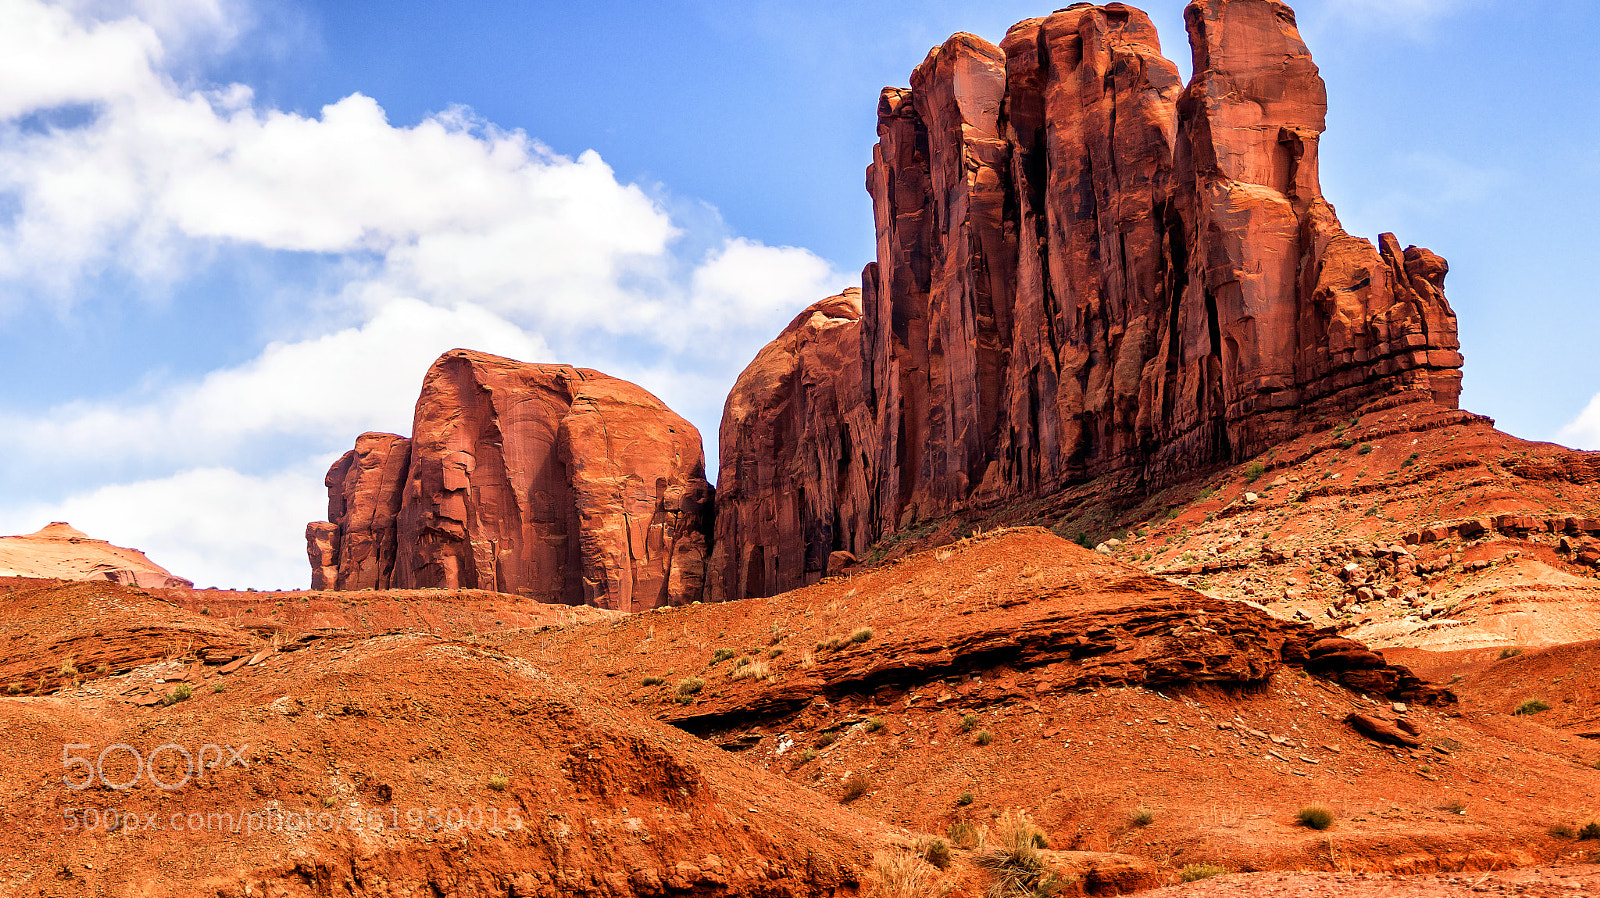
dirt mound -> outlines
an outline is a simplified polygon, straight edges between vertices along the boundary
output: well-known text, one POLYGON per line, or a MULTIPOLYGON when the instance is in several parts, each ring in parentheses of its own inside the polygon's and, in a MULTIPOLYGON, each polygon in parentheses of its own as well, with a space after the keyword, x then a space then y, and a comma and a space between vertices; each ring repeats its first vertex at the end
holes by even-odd
POLYGON ((104 580, 144 587, 191 587, 192 583, 173 574, 151 561, 139 550, 120 547, 91 537, 64 522, 53 522, 35 533, 16 536, 0 536, 0 577, 32 577, 74 580, 104 580))
MULTIPOLYGON (((904 836, 688 736, 484 645, 418 632, 373 637, 329 636, 284 644, 239 664, 213 665, 195 651, 43 696, 0 700, 0 794, 9 824, 0 836, 2 894, 290 895, 391 894, 631 896, 692 892, 761 896, 814 895, 853 889, 873 849, 904 836), (167 701, 143 707, 133 696, 155 692, 167 701)), ((96 626, 113 646, 194 628, 196 616, 134 591, 106 585, 105 603, 127 605, 127 620, 96 606, 96 626)), ((35 601, 33 596, 11 593, 7 606, 35 601)))
POLYGON ((1600 739, 1600 640, 1519 652, 1513 649, 1460 680, 1459 687, 1477 706, 1508 714, 1518 713, 1541 725, 1567 731, 1589 739, 1600 739))
POLYGON ((1580 825, 1600 814, 1600 747, 1500 714, 1396 702, 1351 689, 1311 656, 1366 651, 1241 603, 1207 598, 1032 529, 984 536, 781 596, 672 610, 530 636, 516 633, 493 640, 512 652, 548 660, 574 679, 607 687, 655 714, 884 821, 962 841, 1012 807, 1029 810, 1056 849, 1132 854, 1170 873, 1190 863, 1220 863, 1235 869, 1328 869, 1411 872, 1515 866, 1569 856, 1577 845, 1548 834, 1553 825, 1580 825), (1331 807, 1336 823, 1325 834, 1297 825, 1297 811, 1314 803, 1331 807), (1373 741, 1346 722, 1354 714, 1373 720, 1402 743, 1373 741))

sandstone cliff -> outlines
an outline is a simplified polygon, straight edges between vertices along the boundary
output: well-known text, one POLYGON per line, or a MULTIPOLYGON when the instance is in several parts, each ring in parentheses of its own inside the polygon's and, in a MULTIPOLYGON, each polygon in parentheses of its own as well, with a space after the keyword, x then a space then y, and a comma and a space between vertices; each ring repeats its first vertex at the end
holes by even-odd
POLYGON ((424 379, 410 440, 387 434, 366 434, 328 472, 330 522, 315 522, 306 529, 314 588, 361 589, 444 587, 482 589, 527 595, 545 601, 632 611, 699 600, 703 594, 713 492, 704 477, 704 458, 698 431, 641 388, 595 371, 560 365, 527 364, 466 350, 452 350, 435 362, 424 379))
POLYGON ((849 290, 808 307, 744 370, 727 399, 720 430, 720 458, 715 535, 709 594, 713 600, 768 594, 816 579, 834 551, 861 552, 867 547, 871 507, 868 473, 871 453, 880 441, 873 415, 862 394, 864 379, 860 350, 860 291, 849 290))
POLYGON ((1028 500, 1106 474, 1138 489, 1170 483, 1217 465, 1237 462, 1380 397, 1407 393, 1453 408, 1460 394, 1460 359, 1454 315, 1443 295, 1445 260, 1383 234, 1377 246, 1344 233, 1318 185, 1317 148, 1325 117, 1326 91, 1287 6, 1276 0, 1194 0, 1185 13, 1196 73, 1185 88, 1144 12, 1118 3, 1073 7, 1014 26, 999 46, 960 33, 929 53, 905 89, 884 89, 868 186, 874 205, 878 259, 864 270, 859 325, 831 332, 832 372, 794 362, 795 324, 757 359, 730 397, 722 431, 725 473, 752 472, 722 504, 742 519, 718 531, 739 544, 719 546, 715 573, 732 597, 780 592, 818 578, 831 550, 852 550, 914 521, 962 508, 1028 500), (776 565, 764 559, 771 541, 750 531, 743 518, 763 507, 775 533, 803 536, 776 565), (838 457, 848 415, 853 460, 838 471, 819 462, 838 457), (781 432, 800 441, 762 449, 763 434, 781 432), (843 494, 846 508, 807 504, 814 497, 843 494), (865 403, 827 418, 842 394, 865 403))

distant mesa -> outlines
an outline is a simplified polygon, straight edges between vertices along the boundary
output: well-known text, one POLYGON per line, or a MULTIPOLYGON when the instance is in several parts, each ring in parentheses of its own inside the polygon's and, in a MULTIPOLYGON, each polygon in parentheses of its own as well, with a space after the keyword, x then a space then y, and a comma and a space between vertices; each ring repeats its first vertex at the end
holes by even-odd
POLYGON ((367 433, 328 472, 329 520, 308 525, 306 535, 314 589, 481 589, 529 596, 540 601, 635 612, 702 599, 711 532, 713 490, 706 480, 701 434, 653 395, 626 381, 567 365, 532 364, 458 348, 442 355, 426 373, 410 437, 367 433))
POLYGON ((140 550, 115 546, 102 540, 94 539, 65 522, 53 522, 31 534, 0 537, 0 576, 43 578, 86 581, 107 580, 125 585, 149 588, 193 588, 193 582, 177 576, 151 561, 140 550))

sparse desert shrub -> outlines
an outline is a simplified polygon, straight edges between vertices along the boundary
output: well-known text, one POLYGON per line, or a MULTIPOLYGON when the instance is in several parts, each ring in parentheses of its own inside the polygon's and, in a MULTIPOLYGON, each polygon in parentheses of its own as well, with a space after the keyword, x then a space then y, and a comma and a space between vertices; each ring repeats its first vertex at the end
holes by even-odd
POLYGON ((1360 445, 1358 452, 1361 455, 1366 455, 1371 453, 1375 448, 1373 444, 1369 442, 1365 442, 1360 445))
POLYGON ((884 724, 881 718, 875 717, 869 717, 864 725, 867 732, 876 732, 882 729, 884 724))
POLYGON ((852 774, 844 780, 840 802, 845 803, 850 803, 865 795, 871 788, 871 780, 863 774, 852 774))
POLYGON ((1577 832, 1573 826, 1565 823, 1557 823, 1548 828, 1547 832, 1551 837, 1566 839, 1572 839, 1576 838, 1577 832))
POLYGON ((873 630, 869 627, 863 627, 854 631, 849 638, 852 643, 860 644, 870 640, 873 636, 873 630))
POLYGON ((213 694, 218 694, 226 691, 226 682, 220 681, 215 683, 212 690, 213 694))
POLYGON ((681 698, 695 696, 703 691, 705 684, 704 680, 698 677, 690 677, 680 680, 676 688, 676 694, 681 698))
POLYGON ((494 774, 489 777, 487 783, 488 788, 498 792, 505 791, 509 786, 509 777, 503 774, 494 774))
POLYGON ((815 759, 817 755, 816 749, 811 748, 806 748, 800 755, 801 763, 809 762, 815 759))
POLYGON ((784 654, 785 650, 781 647, 775 647, 768 650, 768 657, 774 659, 784 654))
POLYGON ((1600 839, 1600 823, 1591 821, 1578 830, 1577 838, 1581 840, 1593 840, 1600 839))
POLYGON ((1141 807, 1130 812, 1128 816, 1129 821, 1133 826, 1140 827, 1144 827, 1153 823, 1155 816, 1154 812, 1148 808, 1141 807))
POLYGON ((980 746, 986 746, 990 744, 993 738, 991 733, 986 729, 977 732, 974 738, 975 743, 980 746))
POLYGON ((1216 865, 1203 863, 1187 864, 1180 871, 1180 880, 1185 883, 1191 883, 1227 873, 1227 869, 1216 865))
MULTIPOLYGON (((1092 549, 1096 546, 1089 534, 1080 532, 1074 539, 1074 542, 1082 548, 1092 549)), ((1025 572, 1024 576, 1028 576, 1025 572)))
POLYGON ((957 848, 970 849, 978 845, 980 836, 979 831, 972 823, 965 821, 957 821, 950 824, 946 834, 948 838, 957 848))
POLYGON ((917 853, 908 851, 875 852, 871 869, 866 878, 866 894, 872 898, 944 898, 953 890, 954 884, 936 868, 917 853))
POLYGON ((1520 703, 1515 709, 1514 714, 1521 716, 1526 716, 1536 714, 1550 709, 1550 705, 1541 699, 1531 698, 1520 703))
POLYGON ((1334 812, 1323 805, 1311 805, 1301 808, 1296 815, 1296 819, 1299 825, 1312 829, 1320 831, 1328 829, 1334 821, 1334 812))
POLYGON ((665 678, 658 676, 647 676, 642 679, 641 684, 644 686, 649 687, 661 685, 665 683, 665 678))
POLYGON ((1041 851, 1042 832, 1022 810, 1002 814, 993 830, 985 833, 973 859, 973 864, 989 874, 988 898, 1045 898, 1058 892, 1060 887, 1049 870, 1041 851))
POLYGON ((166 706, 170 706, 189 699, 193 694, 193 688, 187 683, 180 683, 173 691, 165 696, 162 700, 162 704, 166 706))
POLYGON ((960 723, 960 732, 964 733, 969 732, 975 728, 979 719, 977 715, 971 712, 963 714, 960 723))
POLYGON ((973 792, 969 791, 963 791, 958 797, 956 801, 957 806, 970 806, 975 800, 975 796, 973 792))
POLYGON ((752 659, 749 655, 744 655, 735 660, 734 667, 736 669, 749 665, 752 659))
POLYGON ((333 808, 337 802, 335 798, 331 796, 324 796, 321 801, 323 808, 333 808))
POLYGON ((105 663, 101 663, 95 670, 96 674, 103 676, 108 674, 109 670, 109 665, 105 663))
POLYGON ((1402 467, 1409 467, 1414 465, 1420 454, 1413 452, 1402 462, 1402 467))
POLYGON ((948 869, 952 861, 949 843, 943 837, 931 836, 919 840, 916 847, 917 853, 931 865, 941 870, 948 869))
POLYGON ((1260 478, 1265 472, 1266 468, 1264 464, 1258 461, 1253 461, 1246 466, 1243 472, 1244 479, 1248 482, 1253 482, 1260 478))
POLYGON ((1503 649, 1499 654, 1499 658, 1503 660, 1519 656, 1524 653, 1523 647, 1514 646, 1503 649))
POLYGON ((733 657, 737 654, 734 650, 723 647, 715 650, 710 663, 714 665, 733 657))

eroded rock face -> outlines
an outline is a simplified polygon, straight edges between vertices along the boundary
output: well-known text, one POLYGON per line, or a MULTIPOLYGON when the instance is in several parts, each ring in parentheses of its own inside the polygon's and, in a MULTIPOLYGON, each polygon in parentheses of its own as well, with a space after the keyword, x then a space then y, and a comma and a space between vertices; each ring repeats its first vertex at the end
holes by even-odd
POLYGON ((862 552, 870 542, 871 492, 866 473, 871 463, 868 453, 879 443, 873 415, 864 398, 860 345, 860 293, 850 290, 806 308, 742 373, 727 400, 721 425, 717 514, 709 596, 714 600, 752 595, 765 596, 819 579, 827 572, 830 557, 835 551, 862 552))
MULTIPOLYGON (((854 429, 881 435, 864 453, 868 542, 920 519, 997 503, 1023 501, 1110 473, 1137 487, 1164 485, 1220 464, 1237 462, 1379 397, 1407 392, 1453 408, 1459 396, 1461 363, 1454 316, 1441 290, 1448 265, 1434 254, 1382 234, 1377 246, 1344 233, 1318 185, 1317 148, 1327 108, 1324 85, 1285 5, 1275 0, 1195 0, 1185 13, 1197 73, 1185 88, 1144 13, 1122 4, 1079 5, 1014 26, 999 47, 962 33, 930 52, 905 89, 887 88, 880 97, 877 145, 866 177, 876 221, 877 260, 864 270, 859 354, 870 423, 854 429)), ((750 506, 828 490, 811 471, 771 456, 770 466, 789 473, 739 501, 750 506)), ((804 382, 799 401, 853 390, 854 368, 846 364, 835 382, 804 382)), ((795 588, 816 568, 809 563, 756 590, 729 585, 730 596, 795 588)), ((832 551, 854 551, 859 529, 834 526, 832 551)), ((788 532, 821 534, 829 521, 802 513, 788 532)), ((828 454, 812 444, 785 449, 785 459, 828 454)), ((832 431, 819 420, 804 431, 821 439, 832 431)), ((754 542, 724 550, 732 558, 754 542)))
POLYGON ((712 492, 704 477, 704 458, 698 431, 641 388, 595 371, 560 365, 529 364, 465 350, 451 350, 434 363, 424 380, 411 439, 369 433, 328 472, 331 527, 313 523, 307 531, 314 578, 326 582, 329 557, 337 558, 337 588, 471 588, 523 594, 545 601, 632 611, 698 600, 704 591, 712 492))
POLYGON ((308 554, 312 557, 312 589, 358 590, 391 588, 396 544, 395 528, 401 502, 402 486, 410 466, 410 440, 393 434, 367 433, 359 436, 354 449, 346 453, 331 467, 325 479, 329 497, 329 521, 307 525, 308 554))

